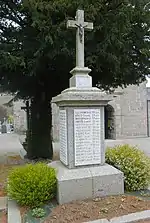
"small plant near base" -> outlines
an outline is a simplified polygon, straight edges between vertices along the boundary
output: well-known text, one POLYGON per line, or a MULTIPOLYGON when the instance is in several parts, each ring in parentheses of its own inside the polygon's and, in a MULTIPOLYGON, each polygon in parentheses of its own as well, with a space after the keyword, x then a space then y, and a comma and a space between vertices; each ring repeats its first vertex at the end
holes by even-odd
POLYGON ((150 183, 150 158, 146 156, 144 152, 141 151, 136 147, 128 145, 122 145, 112 148, 107 148, 106 153, 106 162, 111 165, 122 171, 124 173, 124 177, 125 189, 128 191, 137 191, 145 189, 147 189, 150 183))
POLYGON ((32 209, 31 213, 33 217, 38 218, 43 218, 46 214, 45 210, 42 208, 35 208, 33 209, 32 209))
POLYGON ((146 192, 142 192, 139 194, 143 197, 150 197, 150 193, 146 192))
POLYGON ((11 198, 17 201, 19 205, 33 207, 38 207, 43 204, 47 201, 51 200, 55 195, 56 193, 56 178, 55 169, 54 169, 43 163, 37 163, 35 164, 28 164, 24 166, 17 168, 13 169, 10 173, 8 177, 8 181, 7 190, 10 197, 11 198))

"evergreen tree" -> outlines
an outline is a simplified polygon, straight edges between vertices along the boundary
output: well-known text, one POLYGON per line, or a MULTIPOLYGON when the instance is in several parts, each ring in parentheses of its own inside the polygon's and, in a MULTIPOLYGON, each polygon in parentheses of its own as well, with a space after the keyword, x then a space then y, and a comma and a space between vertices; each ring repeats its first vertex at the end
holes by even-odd
POLYGON ((35 158, 44 157, 42 158, 52 157, 52 148, 50 136, 51 120, 51 111, 50 102, 52 98, 68 87, 70 75, 69 71, 75 66, 75 31, 67 30, 66 25, 67 20, 75 17, 77 8, 85 9, 85 19, 94 23, 94 28, 93 32, 85 33, 85 56, 86 65, 92 69, 93 86, 97 85, 106 90, 120 86, 125 87, 130 84, 138 84, 143 81, 149 73, 150 57, 150 12, 148 7, 143 7, 150 1, 146 0, 93 0, 4 0, 0 0, 0 82, 4 90, 12 92, 17 92, 19 96, 24 99, 31 99, 31 133, 30 146, 28 152, 29 158, 35 158))

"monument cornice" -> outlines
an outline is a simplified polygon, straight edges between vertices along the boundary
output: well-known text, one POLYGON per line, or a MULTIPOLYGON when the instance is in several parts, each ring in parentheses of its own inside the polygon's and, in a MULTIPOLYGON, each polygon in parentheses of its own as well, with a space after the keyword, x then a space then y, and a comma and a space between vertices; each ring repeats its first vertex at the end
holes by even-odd
POLYGON ((102 106, 109 104, 107 103, 113 99, 113 95, 110 95, 100 91, 98 88, 89 88, 85 89, 81 88, 69 88, 65 90, 62 93, 57 96, 53 98, 52 102, 57 104, 59 106, 63 106, 67 105, 68 106, 82 105, 86 106, 85 105, 89 106, 89 107, 94 105, 97 106, 104 105, 102 106))

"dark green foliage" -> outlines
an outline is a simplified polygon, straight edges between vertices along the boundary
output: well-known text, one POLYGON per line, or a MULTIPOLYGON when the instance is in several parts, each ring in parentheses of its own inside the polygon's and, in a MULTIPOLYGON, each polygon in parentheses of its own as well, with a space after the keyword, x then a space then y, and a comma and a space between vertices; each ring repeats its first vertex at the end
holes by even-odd
POLYGON ((38 0, 40 1, 32 0, 16 1, 8 0, 4 1, 0 0, 0 8, 1 28, 2 31, 0 40, 1 42, 0 49, 1 59, 0 66, 2 83, 9 84, 10 91, 19 91, 21 96, 30 97, 34 95, 38 91, 48 91, 50 98, 55 95, 68 86, 69 72, 75 65, 75 31, 67 30, 66 25, 67 18, 74 18, 77 8, 83 8, 85 11, 85 20, 94 22, 94 31, 91 33, 86 33, 86 65, 92 68, 92 74, 94 81, 94 85, 100 82, 103 87, 106 88, 138 83, 145 79, 145 75, 149 73, 148 69, 149 63, 149 49, 150 43, 144 39, 149 36, 150 14, 149 10, 144 10, 144 5, 149 1, 138 0, 134 1, 128 0, 119 1, 89 0, 86 1, 82 0, 38 0), (14 22, 8 25, 7 18, 14 22), (136 5, 133 8, 131 4, 136 5), (14 25, 15 22, 18 26, 14 25))
MULTIPOLYGON (((36 155, 35 150, 40 151, 45 136, 47 139, 43 151, 49 147, 51 119, 51 111, 48 107, 52 97, 55 96, 63 90, 68 87, 70 75, 69 71, 75 66, 75 31, 67 30, 66 25, 67 19, 74 18, 76 13, 76 9, 81 8, 85 10, 85 19, 94 23, 94 32, 86 33, 85 38, 86 65, 92 68, 93 86, 98 85, 107 90, 114 87, 121 86, 125 86, 129 84, 137 84, 144 80, 149 73, 150 41, 146 41, 150 35, 150 12, 143 7, 149 0, 120 0, 116 1, 96 0, 22 0, 0 0, 0 62, 0 82, 4 90, 8 90, 12 92, 17 92, 21 98, 32 98, 33 106, 36 102, 36 114, 34 122, 38 127, 31 130, 35 137, 39 138, 39 131, 44 133, 41 137, 41 142, 36 146, 32 144, 32 156, 36 155), (48 123, 46 128, 43 127, 42 123, 48 123), (43 106, 43 111, 38 109, 43 106), (44 117, 44 108, 46 116, 44 117)), ((46 155, 42 154, 43 158, 46 155)), ((35 112, 35 105, 33 109, 35 112)))

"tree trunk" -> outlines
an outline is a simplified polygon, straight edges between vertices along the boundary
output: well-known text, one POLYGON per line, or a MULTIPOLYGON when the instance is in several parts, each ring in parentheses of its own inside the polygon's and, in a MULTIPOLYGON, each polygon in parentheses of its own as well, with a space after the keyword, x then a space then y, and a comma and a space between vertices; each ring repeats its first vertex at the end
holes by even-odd
POLYGON ((50 102, 51 101, 46 98, 44 92, 43 95, 38 95, 33 98, 31 102, 31 115, 30 126, 31 136, 28 143, 27 157, 30 159, 37 159, 41 158, 46 159, 52 159, 53 155, 52 141, 51 138, 51 126, 52 122, 51 113, 51 106, 50 102))

